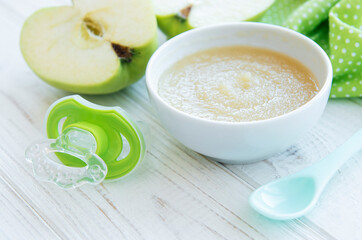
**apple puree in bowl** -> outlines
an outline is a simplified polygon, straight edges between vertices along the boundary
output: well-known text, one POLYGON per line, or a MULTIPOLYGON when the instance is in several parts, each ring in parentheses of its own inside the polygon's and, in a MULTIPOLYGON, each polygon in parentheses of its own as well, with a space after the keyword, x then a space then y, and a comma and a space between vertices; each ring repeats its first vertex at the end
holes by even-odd
POLYGON ((168 103, 177 109, 197 117, 220 121, 235 122, 253 121, 267 119, 279 116, 294 110, 306 103, 316 95, 319 89, 315 77, 312 72, 298 61, 286 55, 266 49, 247 46, 228 46, 201 51, 186 57, 172 65, 160 78, 158 86, 159 95, 168 103))

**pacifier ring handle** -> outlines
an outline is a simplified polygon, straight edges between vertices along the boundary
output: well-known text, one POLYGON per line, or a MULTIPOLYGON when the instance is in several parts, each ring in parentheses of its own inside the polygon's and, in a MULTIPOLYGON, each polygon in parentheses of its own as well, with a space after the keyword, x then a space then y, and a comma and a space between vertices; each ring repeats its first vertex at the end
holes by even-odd
POLYGON ((86 183, 94 184, 98 184, 103 181, 107 174, 107 167, 103 159, 93 152, 95 141, 91 133, 85 130, 77 128, 69 128, 56 139, 51 139, 31 145, 26 150, 25 154, 26 160, 32 163, 35 177, 39 180, 47 182, 52 182, 64 189, 74 188, 82 185, 86 183), (56 154, 67 154, 77 158, 87 165, 83 167, 70 167, 56 161, 56 154))

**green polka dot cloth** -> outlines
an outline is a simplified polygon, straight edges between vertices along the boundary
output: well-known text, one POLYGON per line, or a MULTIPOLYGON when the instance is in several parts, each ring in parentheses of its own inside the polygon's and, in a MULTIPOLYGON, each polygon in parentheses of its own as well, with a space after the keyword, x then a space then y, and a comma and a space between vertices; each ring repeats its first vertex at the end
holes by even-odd
POLYGON ((261 22, 269 23, 283 26, 299 32, 309 37, 319 44, 324 49, 331 59, 334 75, 330 98, 358 97, 362 97, 362 4, 362 0, 276 0, 272 7, 263 15, 261 22))

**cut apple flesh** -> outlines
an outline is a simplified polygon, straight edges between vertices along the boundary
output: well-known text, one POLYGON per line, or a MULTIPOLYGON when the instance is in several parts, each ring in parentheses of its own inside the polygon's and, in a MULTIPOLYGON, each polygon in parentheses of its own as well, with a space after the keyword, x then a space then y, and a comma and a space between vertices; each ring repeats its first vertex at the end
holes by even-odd
POLYGON ((161 16, 176 15, 187 19, 190 25, 194 28, 222 22, 231 22, 249 20, 256 18, 273 4, 274 0, 257 0, 253 1, 249 0, 172 0, 174 1, 166 0, 153 0, 155 8, 156 15, 161 16), (184 11, 188 12, 186 18, 185 16, 184 11))
MULTIPOLYGON (((100 1, 94 0, 79 0, 74 2, 74 6, 55 7, 43 9, 33 14, 25 23, 22 31, 20 43, 25 60, 37 75, 51 84, 69 91, 83 93, 106 93, 116 91, 139 79, 132 79, 131 72, 125 73, 128 64, 132 64, 133 54, 143 54, 138 51, 145 48, 149 58, 152 53, 146 47, 155 48, 156 30, 156 23, 151 2, 144 0, 105 0, 100 1)), ((138 70, 142 72, 143 66, 138 70)))

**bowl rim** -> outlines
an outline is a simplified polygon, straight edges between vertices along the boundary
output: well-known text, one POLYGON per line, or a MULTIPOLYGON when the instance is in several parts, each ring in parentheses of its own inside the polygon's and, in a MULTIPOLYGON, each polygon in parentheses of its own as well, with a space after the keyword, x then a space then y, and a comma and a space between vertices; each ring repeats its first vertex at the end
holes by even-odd
MULTIPOLYGON (((196 28, 182 33, 168 40, 159 47, 151 57, 147 65, 146 72, 146 84, 149 95, 153 95, 155 98, 169 109, 188 118, 208 124, 229 125, 233 125, 237 126, 242 125, 253 125, 269 123, 282 120, 299 113, 310 107, 324 96, 331 86, 333 77, 333 70, 331 62, 327 54, 316 42, 302 34, 293 30, 279 26, 270 24, 255 22, 230 22, 228 23, 222 23, 196 28), (176 42, 188 39, 195 34, 203 35, 201 34, 205 31, 209 31, 213 29, 218 29, 231 26, 232 27, 240 27, 240 29, 234 28, 239 31, 244 27, 250 26, 255 28, 258 31, 267 28, 277 33, 282 32, 289 34, 306 42, 313 47, 320 53, 321 59, 323 59, 326 64, 327 72, 326 80, 315 96, 303 105, 289 112, 272 118, 257 120, 239 122, 223 121, 198 117, 182 111, 172 106, 171 104, 167 103, 151 85, 151 80, 154 62, 158 61, 159 55, 163 54, 164 49, 168 48, 176 42)), ((284 54, 290 57, 288 54, 284 54)), ((272 50, 277 52, 277 50, 272 50)))

